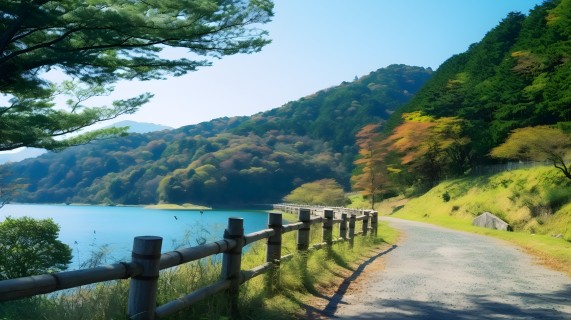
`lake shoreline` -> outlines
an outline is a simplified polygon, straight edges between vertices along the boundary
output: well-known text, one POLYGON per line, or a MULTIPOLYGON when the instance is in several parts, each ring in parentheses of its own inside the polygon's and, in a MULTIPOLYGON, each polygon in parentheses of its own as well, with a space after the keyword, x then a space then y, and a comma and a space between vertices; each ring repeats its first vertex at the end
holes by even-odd
POLYGON ((54 206, 79 207, 99 207, 106 208, 104 207, 133 208, 140 208, 152 210, 162 210, 185 211, 214 211, 218 210, 235 211, 272 211, 272 205, 266 204, 238 205, 239 206, 226 205, 222 205, 215 207, 210 207, 191 204, 185 204, 181 205, 168 203, 154 204, 128 205, 120 204, 114 205, 79 203, 28 203, 10 202, 5 205, 20 205, 39 206, 43 205, 54 206))

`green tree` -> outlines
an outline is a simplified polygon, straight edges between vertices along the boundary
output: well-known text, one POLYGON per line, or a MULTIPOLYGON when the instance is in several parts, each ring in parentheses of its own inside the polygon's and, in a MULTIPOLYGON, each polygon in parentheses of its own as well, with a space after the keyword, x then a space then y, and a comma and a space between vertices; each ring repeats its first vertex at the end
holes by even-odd
POLYGON ((50 219, 35 220, 29 217, 15 218, 7 217, 5 221, 0 222, 0 279, 7 279, 65 270, 72 258, 72 252, 70 247, 57 239, 59 232, 59 226, 50 219))
POLYGON ((322 205, 341 206, 345 205, 348 200, 345 195, 342 187, 333 179, 322 179, 314 182, 306 183, 295 189, 291 193, 284 197, 284 201, 293 203, 322 205))
POLYGON ((541 161, 549 161, 569 179, 571 179, 571 169, 567 162, 571 156, 571 136, 558 128, 550 126, 538 126, 534 127, 530 127, 515 129, 504 143, 493 149, 490 153, 492 157, 498 158, 541 161))
POLYGON ((211 64, 210 58, 220 58, 226 55, 257 52, 269 42, 266 32, 259 29, 257 25, 269 22, 273 13, 273 3, 269 0, 156 0, 142 1, 120 0, 111 1, 99 0, 88 1, 8 0, 0 2, 0 93, 10 100, 3 107, 0 103, 0 151, 24 147, 56 149, 124 132, 124 129, 108 129, 98 130, 69 139, 54 139, 89 126, 97 122, 134 112, 152 97, 147 93, 130 99, 115 101, 111 106, 87 107, 84 102, 94 96, 105 95, 114 89, 110 86, 121 80, 139 80, 162 79, 169 75, 179 76, 211 64), (53 68, 74 79, 58 85, 46 79, 45 73, 53 68), (187 49, 188 55, 184 58, 171 58, 162 52, 169 48, 187 49), (70 97, 66 106, 56 106, 54 100, 60 93, 70 97))

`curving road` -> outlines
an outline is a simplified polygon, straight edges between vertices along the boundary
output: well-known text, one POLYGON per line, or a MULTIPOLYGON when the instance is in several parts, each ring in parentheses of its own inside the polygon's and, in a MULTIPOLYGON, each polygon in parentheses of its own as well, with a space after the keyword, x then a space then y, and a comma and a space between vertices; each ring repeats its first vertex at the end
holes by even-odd
POLYGON ((571 319, 571 278, 535 264, 529 256, 499 240, 487 237, 444 229, 436 226, 390 218, 382 219, 403 232, 404 238, 397 246, 379 254, 375 262, 381 264, 384 270, 366 271, 358 279, 358 288, 343 293, 332 306, 331 300, 325 315, 343 319, 547 319, 571 319))

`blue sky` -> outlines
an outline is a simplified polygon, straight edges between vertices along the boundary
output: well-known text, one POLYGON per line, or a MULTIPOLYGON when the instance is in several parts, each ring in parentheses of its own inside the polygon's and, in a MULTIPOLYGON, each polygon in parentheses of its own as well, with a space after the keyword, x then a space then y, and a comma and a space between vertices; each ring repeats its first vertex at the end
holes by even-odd
POLYGON ((272 22, 264 26, 270 33, 273 42, 261 52, 249 55, 230 56, 214 61, 214 65, 180 78, 140 83, 130 82, 116 85, 116 97, 129 97, 147 91, 155 94, 154 99, 135 114, 120 118, 144 122, 149 122, 177 127, 201 122, 224 116, 250 115, 281 106, 288 102, 366 74, 391 64, 404 64, 435 68, 451 56, 465 51, 471 43, 477 42, 512 10, 526 13, 537 4, 541 4, 542 0, 361 0, 276 0, 275 5, 275 16, 272 22))

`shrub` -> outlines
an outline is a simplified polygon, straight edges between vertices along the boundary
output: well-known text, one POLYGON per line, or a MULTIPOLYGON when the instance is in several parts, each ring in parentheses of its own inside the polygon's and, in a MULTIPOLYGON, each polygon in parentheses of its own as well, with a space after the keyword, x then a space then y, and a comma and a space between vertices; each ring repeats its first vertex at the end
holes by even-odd
POLYGON ((444 202, 449 202, 451 198, 449 193, 447 190, 446 192, 442 194, 442 198, 444 202))
POLYGON ((72 252, 70 247, 57 239, 59 232, 59 226, 51 219, 46 219, 38 220, 28 217, 15 218, 7 217, 4 221, 0 223, 0 279, 8 279, 64 270, 66 269, 72 257, 72 252))
POLYGON ((546 199, 547 203, 551 208, 554 213, 556 211, 571 200, 571 188, 567 187, 562 187, 560 188, 556 188, 549 190, 546 194, 546 199))

